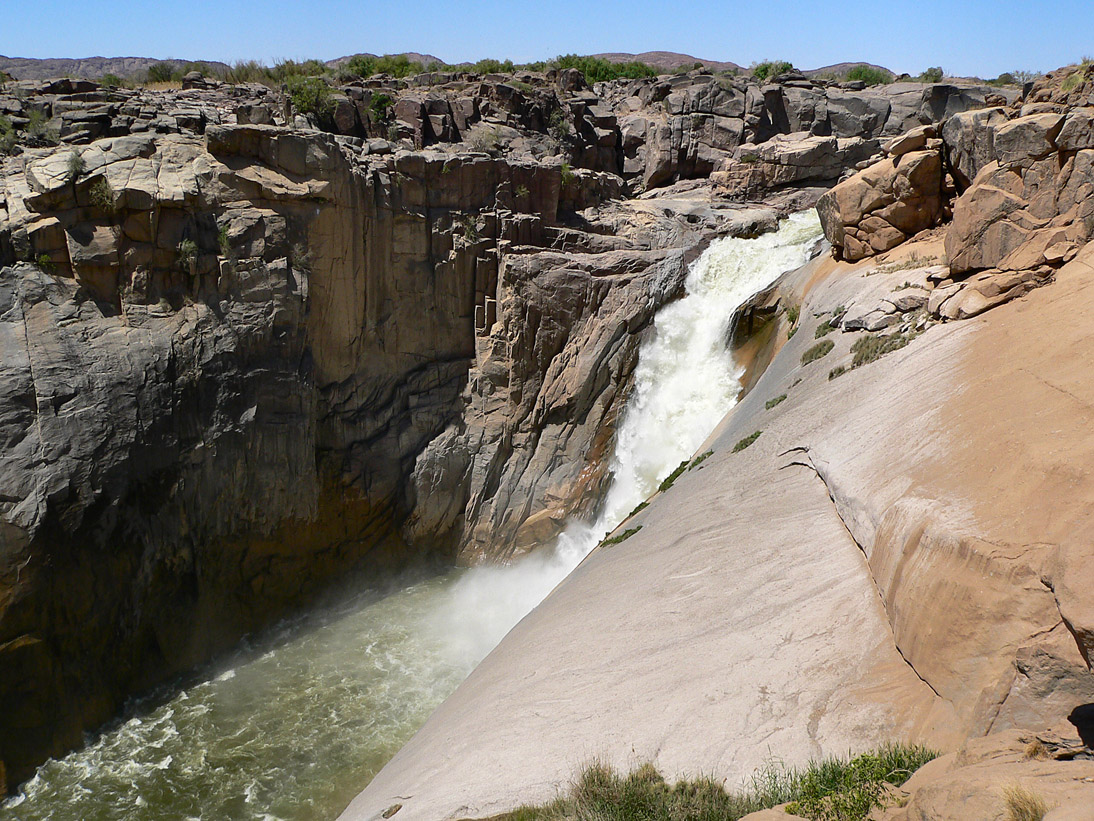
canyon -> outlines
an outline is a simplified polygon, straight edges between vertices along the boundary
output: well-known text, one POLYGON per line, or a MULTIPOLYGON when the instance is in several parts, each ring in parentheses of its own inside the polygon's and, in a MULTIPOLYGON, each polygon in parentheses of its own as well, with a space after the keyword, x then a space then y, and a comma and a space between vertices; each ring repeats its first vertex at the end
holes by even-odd
POLYGON ((989 732, 1054 725, 1077 703, 1094 701, 1088 523, 1084 300, 1088 299, 1093 84, 1080 66, 1023 88, 901 82, 870 89, 788 73, 767 84, 700 71, 589 86, 576 70, 481 76, 436 72, 401 81, 378 77, 335 88, 323 112, 295 112, 284 94, 257 84, 226 85, 191 75, 174 91, 107 89, 82 80, 12 82, 0 92, 0 111, 21 127, 45 117, 61 145, 30 144, 4 160, 0 197, 0 756, 11 789, 118 712, 125 698, 217 657, 237 641, 339 587, 378 583, 409 567, 508 562, 559 537, 571 521, 595 518, 612 478, 610 456, 639 359, 661 309, 682 297, 689 268, 717 237, 767 235, 787 214, 815 206, 835 258, 819 255, 746 303, 733 330, 746 395, 696 454, 711 452, 620 527, 628 539, 600 547, 504 640, 356 800, 345 817, 481 817, 551 797, 588 755, 741 779, 775 750, 790 762, 900 736, 951 749, 989 732), (861 341, 888 349, 885 366, 860 361, 861 341))

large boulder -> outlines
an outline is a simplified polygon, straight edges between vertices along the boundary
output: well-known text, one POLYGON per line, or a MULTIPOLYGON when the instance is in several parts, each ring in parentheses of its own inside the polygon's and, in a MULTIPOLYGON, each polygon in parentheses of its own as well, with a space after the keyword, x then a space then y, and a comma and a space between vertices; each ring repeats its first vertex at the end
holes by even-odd
POLYGON ((837 257, 854 261, 891 249, 912 235, 937 224, 944 214, 942 158, 938 149, 927 149, 882 160, 836 186, 821 197, 817 205, 823 229, 837 257))
POLYGON ((964 191, 982 168, 995 159, 994 138, 995 128, 1005 124, 1008 118, 1002 108, 990 108, 957 113, 942 124, 942 135, 948 164, 959 192, 964 191))

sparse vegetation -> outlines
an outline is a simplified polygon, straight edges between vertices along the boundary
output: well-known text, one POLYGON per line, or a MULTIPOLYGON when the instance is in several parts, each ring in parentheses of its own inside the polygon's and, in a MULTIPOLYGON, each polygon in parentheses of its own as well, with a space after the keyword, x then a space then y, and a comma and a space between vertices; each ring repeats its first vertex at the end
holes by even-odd
POLYGON ((853 67, 846 73, 846 81, 858 81, 863 82, 868 86, 872 86, 891 83, 894 78, 892 74, 886 70, 863 65, 853 67))
POLYGON ((1004 788, 1004 801, 1007 811, 1007 821, 1041 821, 1048 812, 1049 807, 1044 799, 1035 793, 1016 784, 1004 788))
POLYGON ((944 76, 944 70, 940 67, 930 67, 920 74, 917 79, 921 82, 928 83, 940 83, 944 76))
POLYGON ((787 394, 784 393, 778 396, 768 400, 765 404, 765 409, 769 410, 777 406, 787 398, 787 394))
POLYGON ((830 381, 842 375, 848 371, 848 368, 844 365, 840 365, 830 371, 828 375, 828 380, 830 381))
POLYGON ((528 188, 523 185, 518 185, 514 192, 516 197, 520 198, 524 198, 528 197, 530 193, 528 188))
POLYGON ((788 61, 782 60, 769 60, 754 64, 751 68, 752 76, 761 82, 768 79, 772 79, 777 76, 794 70, 793 64, 788 61))
POLYGON ((708 776, 669 784, 652 764, 643 764, 625 776, 602 762, 593 762, 578 775, 567 794, 545 805, 522 807, 498 817, 498 821, 737 821, 747 814, 790 802, 794 812, 822 821, 863 821, 870 810, 883 805, 886 784, 902 785, 913 772, 937 754, 920 747, 891 745, 849 759, 835 758, 812 762, 800 770, 769 763, 753 776, 748 788, 734 792, 726 791, 724 782, 708 776))
POLYGON ((49 119, 43 111, 36 109, 32 109, 27 113, 28 123, 25 130, 27 135, 32 138, 50 144, 56 144, 59 140, 59 135, 56 130, 49 127, 49 119))
POLYGON ((461 232, 464 239, 469 242, 478 242, 481 238, 477 223, 476 216, 469 214, 465 214, 458 217, 458 222, 461 228, 461 232))
POLYGON ((828 339, 824 339, 811 347, 804 352, 801 357, 801 361, 802 365, 807 365, 821 358, 827 354, 833 349, 834 345, 833 341, 828 339))
POLYGON ((708 458, 713 454, 713 450, 709 450, 694 459, 690 464, 688 468, 689 470, 695 468, 700 465, 708 458))
POLYGON ((628 514, 628 518, 632 517, 643 510, 649 505, 648 501, 642 501, 628 514))
POLYGON ((129 81, 115 74, 107 73, 98 79, 97 83, 106 88, 130 88, 134 85, 129 81))
POLYGON ((635 526, 637 527, 627 529, 620 534, 614 537, 606 538, 601 541, 599 546, 607 546, 619 544, 628 539, 642 529, 641 525, 635 526))
POLYGON ((293 245, 290 250, 289 257, 289 261, 291 269, 305 274, 310 274, 312 263, 311 253, 306 244, 301 242, 293 245))
POLYGON ((188 238, 182 240, 177 247, 177 262, 178 266, 183 272, 190 273, 198 255, 198 245, 192 240, 188 238))
POLYGON ((820 339, 837 328, 833 325, 831 319, 827 319, 819 324, 815 330, 815 339, 820 339))
POLYGON ((568 162, 564 162, 561 167, 560 171, 561 177, 561 183, 564 188, 573 185, 576 180, 576 176, 571 166, 568 162))
POLYGON ((388 118, 391 106, 395 103, 390 95, 381 92, 373 95, 369 104, 369 109, 371 113, 377 120, 384 121, 388 118))
POLYGON ((11 153, 17 142, 17 138, 12 120, 4 115, 0 115, 0 154, 6 154, 11 153))
POLYGON ((658 492, 664 492, 671 488, 675 481, 688 467, 689 461, 686 459, 680 463, 678 467, 661 482, 658 488, 658 492))
POLYGON ((117 209, 113 190, 108 180, 100 175, 92 184, 89 190, 89 199, 92 206, 100 210, 109 216, 113 216, 117 209))
POLYGON ((762 431, 756 431, 738 441, 734 446, 732 450, 733 454, 739 452, 747 448, 757 440, 762 433, 762 431))
POLYGON ((786 807, 792 813, 804 815, 814 821, 863 821, 873 809, 883 807, 886 785, 901 785, 920 767, 935 757, 936 753, 925 748, 912 746, 891 745, 872 752, 863 754, 847 760, 834 759, 812 764, 801 774, 797 785, 800 795, 786 807))
POLYGON ((547 129, 549 134, 555 139, 560 141, 569 136, 572 132, 572 127, 563 109, 557 107, 548 117, 547 129))
POLYGON ((56 266, 49 254, 42 253, 35 260, 36 265, 44 272, 51 274, 56 273, 56 266))
POLYGON ((486 127, 481 125, 473 129, 468 139, 468 142, 472 150, 478 152, 491 154, 497 150, 500 144, 500 133, 498 127, 486 127))
POLYGON ((160 62, 152 65, 147 69, 146 80, 149 83, 163 83, 175 81, 181 77, 181 74, 176 75, 176 69, 173 64, 166 62, 160 62))
POLYGON ((299 113, 313 116, 319 121, 320 125, 329 125, 334 106, 331 87, 320 77, 296 75, 290 75, 285 82, 294 109, 299 113))
POLYGON ((791 304, 787 306, 787 318, 792 326, 796 326, 800 315, 800 306, 791 304))
MULTIPOLYGON (((592 83, 624 78, 631 79, 657 76, 658 70, 652 66, 636 61, 616 63, 597 57, 570 54, 562 55, 547 63, 545 68, 564 69, 576 69, 582 73, 588 83, 592 83)), ((533 64, 526 67, 532 70, 533 64)))
POLYGON ((86 172, 86 165, 82 156, 78 150, 73 150, 69 155, 66 167, 66 178, 68 182, 74 183, 86 172))
POLYGON ((887 335, 867 335, 855 341, 851 348, 853 356, 852 367, 858 367, 875 361, 886 354, 904 347, 916 336, 912 333, 896 333, 887 335))

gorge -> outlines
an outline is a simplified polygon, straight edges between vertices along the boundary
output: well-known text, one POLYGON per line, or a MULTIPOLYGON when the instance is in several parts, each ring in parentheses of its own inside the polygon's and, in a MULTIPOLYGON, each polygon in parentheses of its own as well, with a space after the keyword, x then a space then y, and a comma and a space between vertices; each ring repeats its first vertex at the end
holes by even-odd
MULTIPOLYGON (((988 733, 1054 727, 1075 705, 1092 701, 1087 497, 1083 323, 1090 225, 1091 85, 1084 65, 1019 88, 907 83, 864 89, 792 73, 766 84, 702 72, 587 85, 579 72, 371 79, 335 89, 327 116, 308 118, 274 90, 189 78, 178 92, 121 91, 72 80, 12 83, 0 95, 6 113, 47 112, 63 146, 26 148, 5 160, 0 218, 0 436, 6 444, 0 469, 0 756, 11 789, 117 714, 125 699, 217 659, 209 681, 183 684, 68 758, 47 764, 2 812, 45 818, 109 755, 148 753, 145 773, 236 769, 230 751, 195 764, 170 736, 198 731, 220 698, 256 701, 280 728, 256 738, 284 759, 302 736, 327 727, 337 747, 374 731, 323 703, 314 714, 300 705, 329 687, 384 724, 365 764, 320 755, 283 783, 224 781, 220 797, 175 784, 151 786, 225 818, 337 811, 402 746, 344 817, 484 817, 551 796, 589 756, 741 780, 773 753, 791 761, 904 737, 951 750, 988 733), (225 662, 235 643, 331 593, 455 564, 476 566, 316 615, 225 662), (347 684, 371 664, 401 671, 381 687, 402 689, 403 701, 347 684), (524 613, 550 592, 406 744, 407 736, 524 613), (778 219, 814 205, 836 258, 815 254, 807 215, 778 219), (700 312, 687 311, 710 272, 730 273, 737 290, 705 292, 700 312), (457 613, 476 613, 485 628, 437 639, 457 613), (300 797, 307 780, 342 781, 312 805, 300 797), (558 580, 624 518, 620 528, 552 592, 558 580), (670 328, 706 335, 697 349, 670 328), (305 809, 273 809, 293 793, 305 809)), ((126 771, 99 799, 125 816, 130 780, 126 771)), ((218 736, 243 758, 259 719, 218 736)))

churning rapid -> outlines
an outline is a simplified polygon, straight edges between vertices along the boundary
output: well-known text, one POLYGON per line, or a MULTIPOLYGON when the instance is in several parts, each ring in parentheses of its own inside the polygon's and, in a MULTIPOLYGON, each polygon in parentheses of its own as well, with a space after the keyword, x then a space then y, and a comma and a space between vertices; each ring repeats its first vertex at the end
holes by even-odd
POLYGON ((783 272, 804 263, 821 230, 814 211, 786 219, 778 231, 753 240, 725 239, 714 242, 689 270, 684 298, 663 308, 656 317, 654 334, 641 351, 633 390, 616 438, 612 484, 595 523, 574 523, 559 539, 553 551, 541 551, 511 565, 453 572, 382 597, 370 593, 333 611, 296 620, 259 646, 241 650, 207 681, 183 688, 166 700, 145 703, 75 753, 42 766, 36 776, 0 808, 0 821, 39 819, 332 819, 518 620, 535 607, 571 569, 684 459, 689 458, 737 399, 740 374, 726 346, 729 322, 738 305, 783 272))

